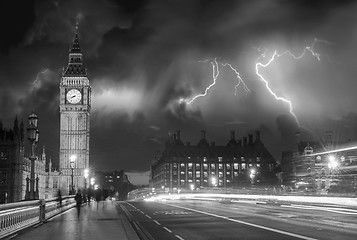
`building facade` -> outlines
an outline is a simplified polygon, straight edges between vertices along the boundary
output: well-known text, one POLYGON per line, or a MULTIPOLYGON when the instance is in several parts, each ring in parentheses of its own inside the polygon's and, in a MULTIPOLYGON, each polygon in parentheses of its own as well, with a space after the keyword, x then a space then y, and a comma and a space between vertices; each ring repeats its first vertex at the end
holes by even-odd
POLYGON ((87 71, 83 64, 83 55, 79 43, 78 32, 76 31, 74 42, 72 47, 69 52, 69 58, 67 67, 63 71, 60 86, 60 144, 59 169, 61 173, 61 188, 66 189, 67 193, 72 189, 83 188, 89 183, 88 179, 84 178, 84 169, 89 169, 89 144, 90 122, 91 96, 91 87, 87 75, 87 71), (70 161, 71 157, 75 159, 73 166, 70 161), (72 176, 73 178, 73 187, 72 184, 72 176))
POLYGON ((333 143, 326 146, 320 144, 316 142, 302 142, 302 141, 297 144, 298 148, 294 151, 283 152, 282 167, 284 173, 283 184, 291 187, 295 189, 314 191, 325 193, 352 193, 357 192, 357 148, 350 143, 333 143))
MULTIPOLYGON (((25 150, 25 131, 23 122, 19 124, 16 116, 13 128, 8 130, 3 127, 0 120, 0 203, 10 203, 25 200, 26 193, 29 189, 29 178, 31 174, 31 161, 25 150)), ((35 191, 38 191, 38 197, 44 199, 56 197, 59 173, 57 170, 52 168, 51 159, 47 159, 45 152, 45 147, 43 147, 41 155, 36 155, 36 159, 34 161, 35 185, 35 191)))
POLYGON ((256 184, 271 184, 277 181, 275 174, 276 161, 265 147, 260 138, 260 131, 256 132, 255 140, 253 142, 253 134, 250 134, 242 140, 236 141, 234 131, 231 132, 230 141, 224 146, 216 146, 214 142, 209 144, 206 138, 206 131, 201 131, 201 139, 197 145, 183 144, 180 137, 180 130, 175 133, 170 133, 165 148, 162 153, 157 155, 151 166, 151 187, 165 189, 172 191, 182 189, 191 189, 209 187, 217 187, 222 188, 231 187, 250 186, 256 184))
POLYGON ((125 200, 129 191, 133 190, 133 186, 128 179, 128 177, 123 170, 116 170, 114 171, 95 171, 93 176, 95 179, 95 183, 97 186, 97 188, 102 190, 106 192, 107 196, 115 197, 120 200, 125 200))

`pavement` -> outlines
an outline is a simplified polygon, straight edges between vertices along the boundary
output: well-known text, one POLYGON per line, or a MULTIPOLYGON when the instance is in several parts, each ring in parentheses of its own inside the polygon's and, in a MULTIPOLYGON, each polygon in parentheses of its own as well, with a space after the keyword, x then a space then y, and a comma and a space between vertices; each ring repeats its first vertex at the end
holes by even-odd
POLYGON ((97 203, 92 201, 91 203, 84 204, 81 209, 79 218, 75 207, 64 212, 49 219, 44 223, 28 228, 5 239, 15 239, 19 240, 23 239, 54 240, 71 240, 78 239, 93 240, 104 239, 108 240, 112 239, 131 240, 140 240, 137 234, 134 230, 125 214, 117 201, 105 201, 97 203))

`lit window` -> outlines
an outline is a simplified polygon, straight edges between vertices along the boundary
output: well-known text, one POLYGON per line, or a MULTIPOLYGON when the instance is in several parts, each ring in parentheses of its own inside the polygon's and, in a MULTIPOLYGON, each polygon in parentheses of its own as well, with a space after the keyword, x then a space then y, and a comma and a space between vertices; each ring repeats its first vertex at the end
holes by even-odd
POLYGON ((226 180, 227 184, 228 183, 232 182, 230 180, 226 180))
POLYGON ((241 161, 243 161, 244 163, 245 159, 244 157, 243 157, 241 157, 241 161))
POLYGON ((198 169, 200 168, 200 164, 196 164, 195 168, 196 166, 196 169, 198 169))
POLYGON ((229 171, 227 171, 226 174, 229 175, 232 173, 229 171))
POLYGON ((256 157, 256 162, 260 162, 260 157, 256 157))
POLYGON ((208 172, 203 172, 203 175, 206 179, 208 176, 208 172))
POLYGON ((219 172, 218 174, 220 178, 223 177, 223 172, 219 172))
POLYGON ((181 167, 185 167, 185 164, 183 163, 180 164, 181 167))
POLYGON ((188 163, 188 169, 192 169, 193 164, 192 163, 188 163))
POLYGON ((203 162, 207 162, 207 157, 204 157, 203 160, 203 162))
POLYGON ((223 164, 219 164, 219 169, 223 169, 223 164))
POLYGON ((192 179, 189 179, 188 182, 192 182, 192 179))
POLYGON ((215 164, 211 164, 211 169, 215 170, 213 169, 215 169, 215 164))
POLYGON ((259 168, 260 167, 260 163, 257 163, 256 166, 257 167, 259 168))
POLYGON ((200 171, 196 171, 196 177, 200 177, 200 171))
POLYGON ((208 168, 208 164, 203 164, 204 171, 205 170, 209 169, 208 168))
POLYGON ((218 157, 218 161, 221 162, 223 161, 223 158, 222 157, 218 157))
POLYGON ((179 172, 182 174, 180 175, 185 175, 185 172, 183 171, 179 172))
POLYGON ((234 177, 238 177, 238 172, 234 172, 234 177))
POLYGON ((189 171, 188 173, 188 177, 192 178, 193 174, 192 171, 189 171))
POLYGON ((234 163, 234 170, 238 170, 238 165, 239 167, 238 163, 234 163))
POLYGON ((245 170, 246 168, 246 163, 242 163, 241 167, 242 165, 242 170, 245 170))
POLYGON ((231 169, 231 164, 226 164, 226 169, 229 170, 231 169))
POLYGON ((181 181, 180 179, 181 183, 185 182, 185 180, 181 179, 181 181))

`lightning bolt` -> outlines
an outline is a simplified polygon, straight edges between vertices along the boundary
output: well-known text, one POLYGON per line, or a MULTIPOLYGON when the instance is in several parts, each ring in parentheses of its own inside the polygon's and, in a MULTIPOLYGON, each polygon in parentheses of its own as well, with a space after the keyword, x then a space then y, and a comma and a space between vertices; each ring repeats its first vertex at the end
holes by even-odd
POLYGON ((241 78, 240 74, 232 65, 228 63, 224 63, 224 64, 221 65, 224 66, 229 66, 232 71, 234 71, 237 76, 238 82, 236 86, 235 87, 235 95, 237 94, 238 88, 240 84, 243 84, 243 88, 247 93, 251 91, 250 90, 246 85, 242 78, 241 78))
POLYGON ((32 84, 35 85, 37 85, 35 84, 40 81, 39 80, 40 75, 44 74, 48 71, 50 70, 48 68, 38 73, 35 80, 34 80, 32 84))
MULTIPOLYGON (((321 59, 321 54, 318 53, 314 51, 315 44, 319 42, 322 42, 327 44, 332 45, 332 43, 325 40, 322 40, 315 38, 313 42, 310 46, 306 46, 300 55, 296 56, 292 52, 288 50, 283 52, 283 53, 278 54, 276 49, 274 52, 270 59, 269 59, 267 63, 264 64, 258 60, 262 59, 260 58, 265 58, 267 49, 264 49, 258 48, 258 51, 263 51, 263 52, 259 58, 258 58, 256 63, 255 68, 256 73, 261 81, 263 81, 269 93, 278 101, 283 101, 283 102, 288 104, 290 113, 294 118, 297 124, 300 126, 300 124, 296 115, 293 110, 293 106, 291 101, 285 98, 277 96, 277 94, 270 88, 269 83, 259 71, 260 68, 265 68, 267 67, 277 58, 287 55, 291 56, 293 59, 298 60, 303 58, 307 52, 310 52, 312 56, 316 57, 316 58, 319 62, 321 59)), ((326 55, 327 58, 329 62, 331 62, 330 58, 326 55)))
MULTIPOLYGON (((229 63, 219 63, 216 57, 215 59, 210 61, 210 62, 212 66, 212 73, 213 83, 212 83, 205 89, 204 93, 196 95, 191 99, 185 99, 183 98, 179 99, 179 103, 181 103, 185 102, 186 104, 190 104, 196 100, 197 98, 206 96, 208 92, 216 83, 218 77, 220 73, 219 69, 219 65, 221 65, 225 67, 227 66, 235 73, 238 80, 237 84, 235 86, 235 95, 237 94, 238 88, 242 83, 243 87, 243 88, 246 92, 250 92, 250 90, 245 83, 237 69, 236 69, 229 63)), ((204 60, 206 61, 200 61, 202 62, 206 62, 210 60, 204 60)))
MULTIPOLYGON (((213 83, 212 83, 205 89, 204 93, 200 94, 199 94, 195 96, 190 100, 186 99, 183 98, 179 99, 179 103, 181 103, 185 102, 186 104, 190 104, 197 99, 197 98, 206 96, 211 87, 215 85, 219 74, 219 71, 217 59, 216 58, 210 62, 212 66, 212 73, 213 83)), ((202 62, 206 62, 209 60, 206 60, 202 62)))

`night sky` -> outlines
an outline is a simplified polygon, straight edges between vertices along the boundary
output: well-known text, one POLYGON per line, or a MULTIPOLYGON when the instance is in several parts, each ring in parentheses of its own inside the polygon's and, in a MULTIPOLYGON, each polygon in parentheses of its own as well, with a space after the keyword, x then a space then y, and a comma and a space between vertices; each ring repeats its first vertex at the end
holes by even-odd
POLYGON ((262 141, 279 162, 282 151, 293 147, 296 131, 301 133, 301 140, 322 141, 326 131, 331 130, 335 141, 355 141, 357 137, 357 67, 356 63, 357 47, 357 1, 347 1, 275 0, 271 1, 201 0, 166 0, 156 1, 134 0, 113 1, 109 0, 45 1, 28 1, 1 3, 0 88, 0 117, 5 128, 11 128, 16 115, 27 124, 27 117, 34 109, 39 118, 40 141, 38 151, 45 145, 47 155, 57 164, 59 156, 59 85, 62 69, 68 63, 68 51, 74 39, 76 23, 79 23, 79 39, 93 92, 91 117, 90 164, 97 170, 123 169, 127 171, 147 171, 158 150, 163 150, 169 131, 181 130, 181 140, 196 145, 200 139, 200 131, 205 129, 208 142, 216 141, 216 145, 225 145, 229 140, 231 130, 235 130, 238 139, 260 129, 262 141), (244 82, 235 89, 239 79, 230 66, 235 68, 244 82), (275 99, 272 93, 291 102, 292 113, 287 102, 275 99), (275 50, 279 54, 269 66, 263 67, 273 56, 275 50), (260 64, 258 71, 268 82, 268 87, 256 72, 256 66, 260 64), (187 103, 198 95, 203 95, 210 84, 205 96, 197 97, 191 104, 187 103), (287 50, 301 59, 294 59, 287 50))

